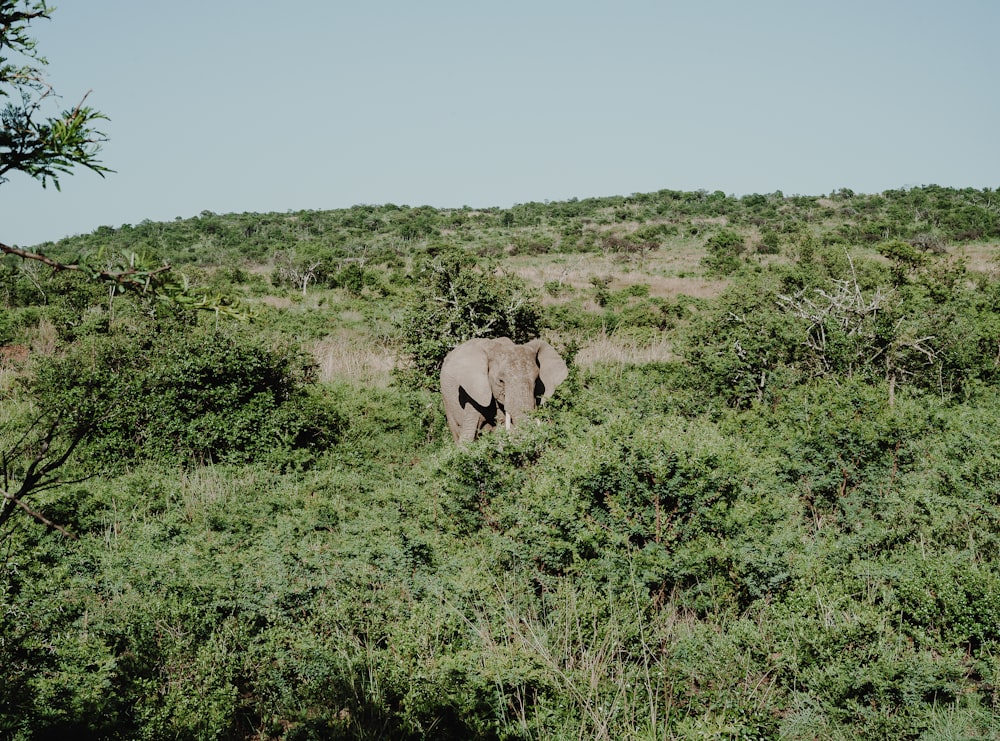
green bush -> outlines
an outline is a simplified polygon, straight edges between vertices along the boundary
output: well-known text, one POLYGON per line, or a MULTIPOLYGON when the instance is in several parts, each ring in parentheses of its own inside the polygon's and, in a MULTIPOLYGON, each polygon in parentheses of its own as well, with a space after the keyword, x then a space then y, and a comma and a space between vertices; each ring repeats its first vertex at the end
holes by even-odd
POLYGON ((120 465, 143 460, 184 463, 247 461, 279 451, 311 450, 317 453, 337 438, 344 424, 340 414, 308 390, 314 378, 314 362, 296 348, 271 346, 240 332, 192 329, 154 331, 145 336, 94 338, 74 353, 41 361, 30 385, 38 407, 51 416, 84 416, 92 421, 93 430, 80 452, 101 465, 120 465))
POLYGON ((721 230, 706 241, 705 246, 707 254, 702 260, 702 265, 711 273, 719 275, 729 275, 738 270, 742 263, 741 257, 746 249, 746 243, 742 236, 730 230, 721 230))
POLYGON ((359 296, 367 289, 383 293, 384 287, 379 272, 355 263, 348 263, 327 280, 327 284, 331 287, 337 287, 345 289, 353 296, 359 296))
POLYGON ((734 406, 744 408, 761 401, 798 382, 801 373, 796 364, 803 351, 806 335, 799 321, 776 311, 776 286, 765 277, 736 284, 723 294, 712 309, 698 316, 683 336, 683 351, 693 370, 691 381, 707 395, 734 406))
POLYGON ((777 232, 771 229, 766 229, 762 232, 760 244, 758 245, 757 252, 761 254, 775 255, 780 253, 780 238, 777 232))
POLYGON ((923 646, 934 650, 943 645, 964 647, 969 650, 979 650, 984 644, 1000 642, 1000 578, 993 570, 983 568, 971 552, 929 554, 908 553, 909 558, 900 560, 900 573, 894 584, 904 629, 923 646))
POLYGON ((415 278, 418 283, 417 294, 404 309, 399 325, 403 350, 409 361, 409 367, 402 372, 408 383, 419 387, 436 388, 440 366, 446 354, 458 344, 476 337, 510 337, 515 343, 522 343, 539 336, 542 313, 538 298, 520 278, 501 272, 492 265, 478 266, 474 256, 460 249, 447 249, 438 254, 425 256, 415 268, 415 278))

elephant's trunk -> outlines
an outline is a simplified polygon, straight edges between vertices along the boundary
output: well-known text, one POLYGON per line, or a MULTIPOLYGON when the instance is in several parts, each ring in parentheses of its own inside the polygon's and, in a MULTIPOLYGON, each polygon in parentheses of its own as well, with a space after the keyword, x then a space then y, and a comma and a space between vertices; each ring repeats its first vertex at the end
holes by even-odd
POLYGON ((505 428, 509 431, 519 425, 524 418, 525 414, 530 411, 535 407, 533 394, 529 391, 523 392, 519 389, 512 393, 513 389, 508 388, 506 403, 504 406, 504 422, 505 428))

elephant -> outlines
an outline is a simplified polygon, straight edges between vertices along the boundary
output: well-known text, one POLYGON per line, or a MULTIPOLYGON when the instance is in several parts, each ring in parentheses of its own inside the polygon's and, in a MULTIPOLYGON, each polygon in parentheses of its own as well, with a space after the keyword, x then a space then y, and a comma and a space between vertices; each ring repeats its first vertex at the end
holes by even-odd
POLYGON ((455 441, 463 444, 473 441, 482 430, 489 430, 503 425, 508 431, 522 420, 525 413, 536 408, 537 400, 551 397, 555 389, 568 375, 567 365, 553 347, 539 338, 523 344, 515 344, 509 337, 495 339, 471 339, 452 349, 444 359, 441 370, 441 388, 448 424, 455 441))

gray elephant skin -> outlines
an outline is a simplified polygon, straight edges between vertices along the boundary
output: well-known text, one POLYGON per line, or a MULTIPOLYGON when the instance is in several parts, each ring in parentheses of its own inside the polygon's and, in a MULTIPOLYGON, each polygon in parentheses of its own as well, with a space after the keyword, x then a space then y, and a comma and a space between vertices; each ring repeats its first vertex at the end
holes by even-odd
POLYGON ((568 375, 568 367, 556 350, 543 340, 537 339, 520 345, 505 337, 496 339, 472 339, 454 348, 444 359, 441 371, 441 388, 449 427, 456 442, 472 442, 480 432, 502 426, 509 430, 521 421, 525 413, 536 408, 538 402, 551 396, 556 388, 568 375))

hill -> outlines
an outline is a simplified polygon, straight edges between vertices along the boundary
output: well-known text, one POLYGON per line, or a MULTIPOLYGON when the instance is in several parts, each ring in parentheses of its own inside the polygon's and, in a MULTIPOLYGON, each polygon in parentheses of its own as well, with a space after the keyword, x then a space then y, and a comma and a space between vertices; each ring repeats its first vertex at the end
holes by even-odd
POLYGON ((0 326, 0 444, 6 496, 0 526, 0 727, 13 738, 611 738, 986 738, 1000 732, 1000 451, 994 437, 1000 418, 1000 206, 993 191, 928 186, 869 195, 842 190, 824 197, 667 191, 492 209, 371 206, 281 214, 233 214, 102 229, 35 249, 67 263, 171 265, 185 298, 129 292, 10 257, 0 261, 4 308, 0 326), (493 334, 545 336, 570 364, 570 377, 525 427, 456 447, 448 435, 435 376, 445 351, 464 338, 493 334), (40 475, 17 507, 9 496, 40 475), (196 306, 228 306, 240 321, 196 306))

